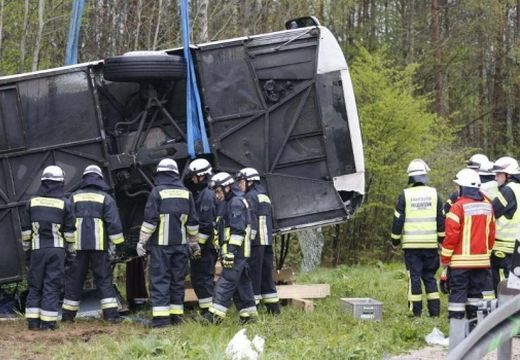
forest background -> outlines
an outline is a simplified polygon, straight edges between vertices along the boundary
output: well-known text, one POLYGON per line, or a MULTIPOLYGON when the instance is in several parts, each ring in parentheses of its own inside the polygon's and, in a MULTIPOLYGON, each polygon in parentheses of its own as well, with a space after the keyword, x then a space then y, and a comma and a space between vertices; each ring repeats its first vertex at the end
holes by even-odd
MULTIPOLYGON (((432 169, 430 182, 439 189, 444 198, 453 190, 452 178, 472 153, 481 152, 493 159, 505 155, 520 156, 516 143, 520 128, 520 0, 191 0, 192 43, 196 43, 281 30, 286 20, 312 14, 336 36, 349 63, 362 127, 366 167, 366 201, 352 220, 343 225, 324 228, 325 240, 324 263, 330 265, 391 260, 398 255, 389 245, 391 221, 396 198, 407 182, 406 167, 411 158, 424 158, 432 169)), ((167 49, 182 46, 178 0, 86 0, 80 33, 79 62, 101 59, 133 50, 167 49)), ((0 76, 63 66, 72 5, 72 0, 0 0, 0 76)), ((298 254, 291 261, 298 262, 298 254)))

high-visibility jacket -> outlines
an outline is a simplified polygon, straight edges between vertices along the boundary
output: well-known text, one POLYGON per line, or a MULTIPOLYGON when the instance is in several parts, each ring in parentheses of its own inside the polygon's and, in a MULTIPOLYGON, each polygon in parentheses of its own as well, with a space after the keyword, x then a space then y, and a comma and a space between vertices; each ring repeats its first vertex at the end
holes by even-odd
POLYGON ((249 205, 247 201, 243 196, 243 193, 233 186, 231 191, 226 196, 225 203, 219 229, 222 229, 224 233, 222 237, 223 241, 222 249, 222 253, 232 252, 235 256, 240 258, 245 257, 250 257, 251 250, 250 235, 250 221, 249 205))
POLYGON ((402 238, 402 249, 434 249, 438 247, 438 239, 444 237, 444 219, 442 207, 442 201, 435 188, 430 187, 420 184, 409 188, 405 189, 400 196, 394 212, 394 219, 391 236, 394 240, 402 238))
POLYGON ((113 198, 109 195, 97 189, 91 187, 80 190, 73 194, 71 198, 73 202, 76 218, 76 232, 74 233, 77 250, 108 250, 108 240, 115 244, 121 244, 124 240, 122 232, 122 227, 117 206, 113 198))
POLYGON ((65 242, 74 243, 74 235, 75 228, 73 207, 70 201, 64 197, 36 196, 28 200, 22 224, 22 241, 32 241, 32 250, 56 247, 61 248, 65 248, 65 242))
POLYGON ((495 233, 495 222, 492 205, 486 200, 476 200, 462 195, 452 206, 449 213, 446 216, 446 226, 445 224, 446 236, 442 244, 441 257, 441 263, 449 266, 453 268, 490 268, 490 252, 494 245, 495 233))
POLYGON ((501 187, 500 186, 498 195, 492 203, 496 218, 496 238, 493 250, 503 252, 507 254, 513 254, 515 242, 520 225, 520 212, 518 206, 518 199, 520 199, 520 184, 516 182, 509 182, 501 187))
POLYGON ((190 191, 185 188, 179 180, 177 180, 168 185, 161 185, 154 187, 149 196, 145 207, 144 220, 142 224, 141 231, 152 235, 151 240, 151 244, 164 246, 171 245, 187 244, 187 234, 195 237, 198 233, 198 223, 194 200, 190 191))
POLYGON ((272 209, 271 201, 262 185, 258 184, 255 184, 246 192, 245 197, 248 202, 250 207, 251 223, 251 228, 252 236, 251 243, 253 246, 262 245, 272 245, 272 230, 273 226, 272 209))

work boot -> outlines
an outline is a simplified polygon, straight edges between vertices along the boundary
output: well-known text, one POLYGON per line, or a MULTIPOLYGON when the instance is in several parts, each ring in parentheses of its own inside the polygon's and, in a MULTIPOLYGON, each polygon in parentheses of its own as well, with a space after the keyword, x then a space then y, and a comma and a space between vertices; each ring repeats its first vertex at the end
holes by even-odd
POLYGON ((45 331, 48 330, 54 330, 58 328, 56 321, 41 321, 40 329, 45 331))
POLYGON ((40 319, 28 319, 28 330, 30 330, 35 331, 40 330, 40 319))
POLYGON ((151 323, 151 327, 154 328, 160 328, 170 326, 170 321, 169 317, 153 317, 151 323))
POLYGON ((61 321, 64 322, 68 322, 73 323, 75 320, 76 312, 74 311, 67 310, 63 310, 62 312, 62 316, 61 321))
POLYGON ((221 323, 223 319, 222 317, 215 315, 209 311, 208 311, 203 314, 202 315, 203 318, 205 323, 217 325, 221 323))
POLYGON ((274 303, 269 303, 265 304, 267 312, 270 314, 274 315, 278 315, 281 313, 280 304, 281 303, 278 302, 274 303))
POLYGON ((180 325, 185 322, 184 321, 183 317, 180 315, 171 315, 170 318, 171 325, 176 326, 176 325, 180 325))
POLYGON ((117 324, 122 322, 122 320, 117 309, 118 308, 110 308, 108 309, 104 309, 103 312, 103 316, 106 322, 113 324, 117 324))

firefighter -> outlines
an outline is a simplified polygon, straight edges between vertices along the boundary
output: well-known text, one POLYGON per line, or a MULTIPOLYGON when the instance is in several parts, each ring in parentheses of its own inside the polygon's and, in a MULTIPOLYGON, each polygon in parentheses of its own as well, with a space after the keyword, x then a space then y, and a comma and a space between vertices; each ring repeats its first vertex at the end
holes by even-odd
POLYGON ((177 325, 183 322, 185 287, 184 282, 188 265, 189 254, 195 257, 200 255, 200 248, 198 244, 198 226, 194 200, 192 194, 185 188, 180 179, 177 163, 172 159, 166 158, 159 162, 154 180, 155 184, 147 200, 144 212, 144 217, 136 250, 139 256, 145 256, 147 243, 151 240, 148 248, 150 255, 149 264, 150 290, 152 310, 152 327, 162 327, 170 325, 177 325))
POLYGON ((491 264, 493 275, 493 281, 495 292, 497 289, 498 283, 504 279, 508 278, 509 274, 516 236, 520 225, 520 212, 517 205, 520 194, 520 170, 517 161, 510 157, 502 157, 495 162, 493 171, 496 175, 496 180, 499 187, 499 193, 492 203, 493 208, 496 220, 496 237, 494 246, 491 255, 491 264))
POLYGON ((66 253, 70 260, 74 255, 74 239, 75 223, 73 206, 64 194, 64 172, 60 167, 53 165, 44 168, 41 180, 41 185, 36 195, 28 201, 22 221, 22 238, 25 251, 32 251, 27 281, 29 290, 26 302, 25 315, 28 321, 28 330, 52 330, 57 327, 58 311, 60 294, 64 273, 64 265, 66 253))
MULTIPOLYGON (((492 206, 479 191, 481 183, 479 176, 474 170, 464 169, 458 172, 454 181, 460 188, 460 197, 452 206, 446 217, 445 225, 446 236, 441 249, 441 266, 449 268, 449 278, 448 319, 463 319, 465 315, 468 320, 477 318, 477 311, 479 303, 482 299, 486 300, 495 298, 490 267, 489 249, 493 248, 495 232, 495 223, 492 206)), ((450 336, 458 331, 456 323, 450 321, 450 336)))
POLYGON ((487 162, 485 161, 480 165, 478 173, 481 181, 480 192, 485 196, 486 200, 491 202, 497 197, 499 193, 498 186, 493 169, 494 163, 488 160, 487 162))
MULTIPOLYGON (((481 165, 485 167, 489 167, 489 164, 493 164, 489 160, 487 156, 483 154, 474 154, 466 163, 466 168, 471 169, 475 171, 480 173, 481 165)), ((446 214, 449 212, 450 208, 454 202, 458 200, 459 194, 459 189, 457 189, 451 193, 449 197, 444 206, 444 213, 446 214)), ((494 174, 491 174, 493 178, 494 180, 494 174)), ((488 185, 487 184, 486 189, 488 185)))
POLYGON ((201 248, 201 256, 197 259, 191 259, 191 279, 193 287, 198 299, 199 306, 202 311, 202 315, 207 312, 213 299, 214 277, 214 273, 217 256, 217 251, 214 242, 214 234, 217 211, 217 201, 214 191, 208 186, 212 171, 212 167, 206 159, 199 158, 192 161, 189 165, 191 183, 189 187, 193 194, 199 221, 199 228, 198 241, 201 248))
POLYGON ((230 174, 222 172, 212 176, 210 185, 214 189, 217 199, 225 202, 218 228, 223 229, 221 251, 222 273, 215 286, 213 300, 205 319, 212 323, 218 323, 225 317, 233 297, 242 323, 246 323, 256 317, 257 312, 252 284, 249 273, 249 267, 247 259, 250 255, 250 224, 248 204, 241 191, 237 188, 233 178, 230 174))
POLYGON ((92 270, 95 285, 99 293, 102 312, 105 320, 112 323, 117 323, 121 321, 118 311, 118 304, 113 284, 112 272, 110 260, 110 254, 115 252, 115 246, 124 243, 121 223, 116 202, 107 192, 109 188, 104 179, 102 171, 97 165, 89 165, 84 170, 79 190, 71 196, 76 217, 75 248, 77 252, 76 261, 67 268, 65 275, 65 292, 62 309, 62 321, 68 321, 73 322, 79 308, 82 289, 88 269, 92 270))
POLYGON ((277 292, 272 275, 273 268, 272 211, 271 201, 265 189, 260 182, 260 177, 258 171, 253 168, 244 168, 238 172, 236 178, 240 190, 245 193, 245 197, 249 204, 251 219, 251 256, 248 260, 251 271, 251 275, 255 297, 257 306, 261 300, 269 313, 276 314, 280 314, 280 306, 277 292))
POLYGON ((431 170, 422 159, 415 159, 410 162, 407 171, 411 187, 405 189, 399 196, 394 213, 391 238, 393 246, 397 246, 401 243, 404 253, 405 262, 409 278, 408 302, 413 315, 419 317, 422 312, 422 299, 421 278, 425 286, 429 315, 433 317, 438 317, 440 312, 440 301, 435 274, 439 267, 438 247, 444 237, 444 218, 442 200, 434 187, 425 186, 428 181, 427 172, 431 170))

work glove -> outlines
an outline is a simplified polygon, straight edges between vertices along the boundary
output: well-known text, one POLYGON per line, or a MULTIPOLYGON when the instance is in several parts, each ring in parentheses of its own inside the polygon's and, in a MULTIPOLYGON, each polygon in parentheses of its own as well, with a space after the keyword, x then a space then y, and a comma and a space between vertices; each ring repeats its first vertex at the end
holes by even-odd
POLYGON ((76 261, 76 255, 77 255, 74 243, 67 243, 66 248, 66 255, 65 262, 70 265, 76 261))
POLYGON ((31 250, 31 241, 22 241, 23 252, 24 251, 26 253, 31 250))
POLYGON ((442 268, 442 272, 441 272, 439 284, 440 290, 443 294, 449 294, 449 290, 448 273, 448 267, 444 266, 442 268))
POLYGON ((223 255, 222 260, 222 266, 225 268, 229 268, 227 269, 233 268, 234 264, 234 254, 232 253, 227 253, 223 255))
POLYGON ((190 259, 196 260, 201 258, 201 249, 199 244, 196 240, 195 242, 189 242, 188 247, 190 259))
POLYGON ((112 259, 118 258, 117 257, 117 248, 115 244, 114 243, 110 243, 108 249, 109 258, 112 259))
POLYGON ((146 241, 140 240, 139 241, 136 247, 136 251, 138 256, 141 257, 145 256, 147 252, 146 248, 146 241))

